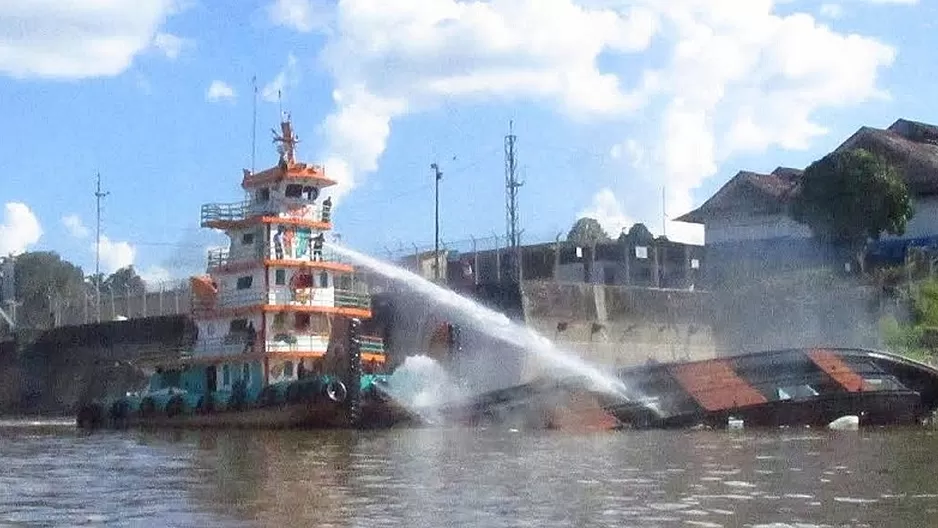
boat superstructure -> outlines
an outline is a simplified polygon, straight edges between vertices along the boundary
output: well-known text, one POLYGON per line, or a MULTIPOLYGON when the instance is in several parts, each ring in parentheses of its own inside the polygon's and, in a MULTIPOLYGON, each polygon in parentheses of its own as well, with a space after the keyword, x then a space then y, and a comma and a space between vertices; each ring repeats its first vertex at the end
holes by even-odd
POLYGON ((386 424, 399 420, 401 411, 383 397, 378 385, 385 379, 387 361, 381 337, 367 335, 367 321, 372 317, 368 285, 357 277, 355 268, 325 247, 332 225, 332 199, 325 193, 337 182, 327 177, 324 168, 295 160, 297 139, 288 117, 274 135, 280 157, 276 166, 256 173, 245 169, 241 185, 247 197, 236 203, 211 203, 201 206, 201 226, 225 232, 229 245, 208 251, 207 274, 191 278, 191 316, 198 329, 195 345, 188 352, 155 366, 147 391, 102 404, 87 405, 79 415, 79 424, 127 423, 225 425, 353 426, 386 424))

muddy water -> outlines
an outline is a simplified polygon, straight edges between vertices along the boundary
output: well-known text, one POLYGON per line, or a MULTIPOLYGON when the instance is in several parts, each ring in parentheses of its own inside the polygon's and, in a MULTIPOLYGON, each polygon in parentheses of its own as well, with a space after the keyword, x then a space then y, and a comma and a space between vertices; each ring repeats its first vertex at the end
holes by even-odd
POLYGON ((256 432, 116 432, 84 434, 66 423, 36 423, 0 421, 0 526, 75 525, 204 526, 429 526, 700 526, 705 527, 938 526, 938 437, 933 430, 915 429, 834 432, 807 430, 692 432, 656 431, 572 435, 544 432, 528 433, 499 430, 432 429, 369 433, 256 432))

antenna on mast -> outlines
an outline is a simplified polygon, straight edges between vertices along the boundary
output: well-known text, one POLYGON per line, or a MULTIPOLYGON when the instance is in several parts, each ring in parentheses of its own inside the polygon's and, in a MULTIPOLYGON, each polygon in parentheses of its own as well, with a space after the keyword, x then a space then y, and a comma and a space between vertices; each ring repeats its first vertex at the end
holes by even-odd
POLYGON ((251 163, 251 174, 255 174, 256 148, 257 118, 257 97, 258 93, 257 84, 257 78, 255 74, 252 78, 253 93, 252 128, 252 140, 251 163))
POLYGON ((100 323, 101 319, 100 298, 100 254, 101 232, 101 200, 110 193, 101 191, 101 180, 100 171, 96 175, 96 189, 94 194, 96 198, 96 240, 95 251, 96 255, 95 266, 95 292, 96 298, 95 302, 96 312, 96 322, 100 323))
POLYGON ((667 237, 667 225, 666 202, 666 188, 664 185, 662 188, 662 232, 663 236, 667 237))
POLYGON ((282 95, 281 90, 278 90, 278 97, 279 115, 279 119, 282 121, 284 117, 283 109, 282 104, 282 95))

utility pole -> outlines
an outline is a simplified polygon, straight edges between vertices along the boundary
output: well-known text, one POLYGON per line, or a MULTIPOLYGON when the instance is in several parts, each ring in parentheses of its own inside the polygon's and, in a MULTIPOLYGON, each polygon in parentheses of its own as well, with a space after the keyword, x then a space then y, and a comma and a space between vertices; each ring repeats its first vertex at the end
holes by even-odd
POLYGON ((96 322, 100 323, 101 319, 100 302, 100 253, 101 231, 101 200, 109 194, 109 192, 102 192, 101 187, 101 179, 99 171, 96 177, 96 189, 95 193, 96 201, 96 237, 95 254, 96 258, 95 265, 95 283, 96 305, 96 322))
POLYGON ((437 163, 432 163, 430 167, 434 170, 435 176, 435 229, 434 264, 434 276, 437 282, 439 282, 440 278, 439 237, 439 187, 442 177, 442 173, 437 163))
POLYGON ((524 183, 518 181, 516 151, 516 137, 513 133, 513 121, 509 121, 509 133, 505 137, 505 177, 506 199, 506 238, 508 253, 514 260, 512 273, 515 279, 520 279, 521 262, 520 255, 520 236, 518 206, 518 190, 524 183))

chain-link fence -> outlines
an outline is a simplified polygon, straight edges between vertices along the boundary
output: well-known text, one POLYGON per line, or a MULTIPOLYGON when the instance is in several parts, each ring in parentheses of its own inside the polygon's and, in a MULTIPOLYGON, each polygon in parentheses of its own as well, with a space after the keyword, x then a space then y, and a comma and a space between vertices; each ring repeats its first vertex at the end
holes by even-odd
POLYGON ((145 291, 131 292, 121 292, 114 289, 105 289, 101 291, 100 298, 93 292, 71 295, 49 294, 50 324, 54 326, 87 324, 93 322, 190 313, 190 292, 187 280, 173 280, 148 283, 145 291))

